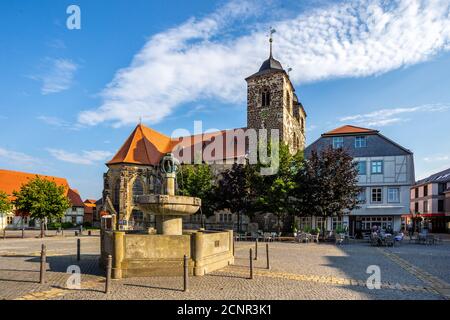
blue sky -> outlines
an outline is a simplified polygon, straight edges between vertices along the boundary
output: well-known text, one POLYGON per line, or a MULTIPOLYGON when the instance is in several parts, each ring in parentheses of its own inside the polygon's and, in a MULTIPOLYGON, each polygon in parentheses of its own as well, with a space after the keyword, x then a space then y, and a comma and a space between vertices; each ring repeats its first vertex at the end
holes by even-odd
POLYGON ((74 188, 79 189, 83 198, 101 197, 104 164, 119 148, 141 117, 148 126, 169 135, 177 128, 193 129, 193 120, 202 120, 204 130, 242 127, 246 125, 246 84, 243 78, 255 72, 268 54, 267 33, 271 25, 277 30, 274 36, 274 56, 292 70, 290 74, 300 99, 307 111, 307 144, 311 143, 324 132, 345 124, 374 128, 414 152, 417 179, 450 166, 449 126, 450 122, 450 1, 399 0, 387 2, 379 0, 351 1, 199 1, 105 1, 2 0, 0 8, 0 168, 40 173, 66 177, 74 188), (73 3, 81 8, 81 30, 68 30, 66 9, 73 3))

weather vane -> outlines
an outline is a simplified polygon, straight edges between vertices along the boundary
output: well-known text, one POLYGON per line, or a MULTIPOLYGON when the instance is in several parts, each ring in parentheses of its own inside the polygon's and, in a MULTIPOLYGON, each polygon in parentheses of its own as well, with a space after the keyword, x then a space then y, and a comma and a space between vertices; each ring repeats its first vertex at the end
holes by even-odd
POLYGON ((292 68, 289 66, 288 65, 287 70, 288 75, 290 72, 291 70, 292 72, 292 68))
POLYGON ((277 32, 276 31, 273 27, 270 27, 269 31, 269 35, 270 49, 270 57, 272 57, 272 48, 273 38, 273 34, 277 32))

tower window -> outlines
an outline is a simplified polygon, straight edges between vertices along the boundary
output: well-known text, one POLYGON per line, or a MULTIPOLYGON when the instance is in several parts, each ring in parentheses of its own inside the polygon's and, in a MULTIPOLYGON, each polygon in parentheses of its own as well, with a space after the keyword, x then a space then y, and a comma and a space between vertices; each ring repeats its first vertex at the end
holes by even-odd
POLYGON ((264 90, 262 93, 262 106, 265 107, 270 105, 270 92, 268 90, 264 90))
POLYGON ((132 190, 133 196, 142 195, 144 194, 144 191, 142 183, 140 179, 138 178, 137 177, 133 185, 132 190))

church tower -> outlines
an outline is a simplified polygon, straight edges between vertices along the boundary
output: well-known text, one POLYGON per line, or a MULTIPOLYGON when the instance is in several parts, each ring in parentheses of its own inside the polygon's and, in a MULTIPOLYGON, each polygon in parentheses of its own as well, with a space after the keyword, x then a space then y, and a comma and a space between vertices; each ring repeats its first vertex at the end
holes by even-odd
POLYGON ((270 44, 270 54, 268 59, 264 61, 258 72, 246 78, 247 86, 247 128, 258 129, 279 129, 280 141, 288 145, 292 154, 305 149, 305 136, 306 114, 302 105, 299 101, 294 88, 290 80, 289 75, 283 68, 280 62, 273 58, 272 49, 273 40, 272 35, 275 31, 271 29, 270 44))

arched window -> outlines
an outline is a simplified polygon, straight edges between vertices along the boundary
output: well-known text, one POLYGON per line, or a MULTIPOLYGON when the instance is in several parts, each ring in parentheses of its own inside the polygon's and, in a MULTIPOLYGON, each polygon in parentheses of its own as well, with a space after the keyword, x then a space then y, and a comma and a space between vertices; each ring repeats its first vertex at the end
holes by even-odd
POLYGON ((262 93, 262 105, 263 107, 270 106, 270 93, 266 88, 262 93))
POLYGON ((301 121, 301 132, 304 133, 305 127, 304 129, 305 123, 304 124, 304 119, 302 116, 301 121))
POLYGON ((289 112, 292 116, 294 115, 293 110, 293 103, 292 96, 288 90, 286 90, 286 106, 289 112))
POLYGON ((133 185, 132 192, 133 196, 142 195, 144 194, 144 191, 143 186, 141 180, 142 179, 136 178, 133 185))

